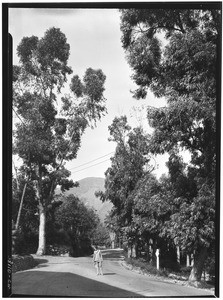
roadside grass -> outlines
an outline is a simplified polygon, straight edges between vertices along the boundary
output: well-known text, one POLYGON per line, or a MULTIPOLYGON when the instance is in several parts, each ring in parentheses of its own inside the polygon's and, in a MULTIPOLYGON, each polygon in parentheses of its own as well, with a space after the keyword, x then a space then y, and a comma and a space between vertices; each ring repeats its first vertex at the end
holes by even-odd
MULTIPOLYGON (((189 283, 188 279, 191 271, 191 267, 187 267, 178 265, 177 271, 174 267, 175 270, 168 268, 160 268, 159 270, 153 265, 144 259, 142 258, 129 258, 125 257, 125 262, 127 265, 127 267, 131 266, 131 269, 142 272, 142 273, 159 277, 162 277, 180 284, 186 284, 193 285, 193 283, 189 283)), ((214 283, 213 281, 205 280, 203 277, 200 282, 196 282, 194 286, 197 287, 202 288, 213 289, 214 287, 214 283)))
POLYGON ((152 275, 165 277, 170 278, 176 280, 187 281, 189 277, 191 269, 191 267, 179 266, 173 265, 173 268, 164 268, 160 267, 159 270, 154 265, 142 258, 127 258, 126 256, 125 261, 126 263, 134 268, 140 269, 143 273, 151 274, 152 275))

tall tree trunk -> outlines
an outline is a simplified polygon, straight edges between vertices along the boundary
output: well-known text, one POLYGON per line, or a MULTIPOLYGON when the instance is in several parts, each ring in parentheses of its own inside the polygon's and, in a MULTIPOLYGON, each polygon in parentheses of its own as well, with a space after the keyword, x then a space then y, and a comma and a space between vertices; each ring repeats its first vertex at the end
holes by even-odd
POLYGON ((39 240, 38 249, 36 253, 36 254, 40 256, 45 254, 46 250, 46 240, 45 236, 46 220, 46 210, 43 204, 40 204, 39 207, 39 240))
POLYGON ((191 271, 189 278, 190 283, 191 282, 200 281, 201 279, 202 274, 204 266, 205 261, 207 256, 207 248, 203 247, 205 248, 201 248, 199 252, 194 255, 194 264, 191 271))
POLYGON ((132 254, 130 255, 134 258, 138 257, 137 256, 137 243, 135 242, 133 242, 131 250, 132 254))
POLYGON ((130 244, 128 244, 128 252, 127 257, 130 258, 131 258, 132 253, 132 249, 130 244))
POLYGON ((15 227, 16 232, 17 231, 19 227, 19 225, 21 214, 23 203, 24 198, 26 189, 28 183, 29 177, 25 183, 25 184, 23 188, 22 196, 20 202, 19 210, 18 212, 17 219, 15 227))
POLYGON ((188 253, 186 256, 186 266, 189 267, 190 265, 190 257, 188 253))
POLYGON ((152 263, 155 267, 156 265, 156 253, 155 255, 157 247, 157 243, 156 239, 152 239, 152 263))
POLYGON ((180 265, 180 247, 178 246, 176 246, 177 252, 177 261, 180 265))
POLYGON ((39 206, 39 240, 38 249, 36 253, 36 254, 40 256, 45 254, 46 250, 46 239, 45 235, 46 225, 46 208, 45 201, 42 196, 42 172, 40 171, 41 167, 39 164, 36 169, 36 174, 38 175, 38 179, 36 185, 36 195, 38 200, 39 206))

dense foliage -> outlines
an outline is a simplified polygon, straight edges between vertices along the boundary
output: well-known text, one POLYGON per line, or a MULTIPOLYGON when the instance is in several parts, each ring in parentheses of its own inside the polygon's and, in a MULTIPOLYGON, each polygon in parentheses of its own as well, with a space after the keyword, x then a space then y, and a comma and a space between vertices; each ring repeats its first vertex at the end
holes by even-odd
POLYGON ((140 136, 139 131, 136 136, 143 143, 146 138, 146 148, 141 149, 138 142, 128 153, 130 139, 126 142, 123 138, 122 133, 129 129, 126 123, 114 121, 110 132, 117 144, 115 156, 112 160, 112 167, 106 171, 106 191, 101 197, 109 200, 116 206, 113 212, 117 217, 117 224, 127 235, 128 241, 134 241, 138 249, 142 248, 153 255, 155 246, 161 249, 161 254, 179 249, 183 250, 184 260, 186 254, 193 257, 194 262, 190 277, 191 281, 200 280, 203 268, 207 257, 213 256, 215 243, 216 167, 216 112, 218 77, 217 67, 220 42, 220 10, 165 9, 121 9, 121 18, 122 44, 126 52, 127 59, 133 71, 133 79, 139 87, 134 94, 137 99, 146 98, 148 88, 154 93, 157 98, 164 96, 167 101, 167 107, 155 108, 148 106, 148 119, 150 126, 155 129, 150 137, 140 136), (146 162, 142 156, 149 153, 154 154, 169 153, 168 163, 169 175, 163 177, 158 181, 150 174, 144 172, 146 162), (189 151, 191 160, 187 166, 182 160, 181 153, 185 151, 189 151), (146 249, 140 245, 148 245, 146 249))
POLYGON ((81 137, 87 126, 93 126, 95 122, 103 116, 106 111, 105 107, 104 88, 105 76, 101 70, 87 69, 82 82, 78 76, 76 75, 71 78, 70 88, 71 94, 62 94, 63 88, 66 84, 73 70, 67 65, 70 52, 70 47, 64 34, 57 28, 52 27, 46 31, 44 37, 40 39, 34 36, 30 37, 24 37, 17 48, 17 53, 20 59, 20 64, 13 67, 13 108, 20 120, 14 132, 14 153, 18 155, 22 159, 24 169, 26 169, 27 176, 32 182, 34 187, 39 210, 39 246, 37 254, 41 255, 44 254, 46 247, 45 235, 46 223, 46 214, 49 206, 53 199, 56 186, 60 186, 62 191, 66 190, 76 185, 73 181, 68 179, 70 172, 64 168, 64 162, 70 160, 75 159, 81 143, 81 137), (60 101, 62 105, 58 105, 60 101))
POLYGON ((110 127, 109 125, 110 136, 109 140, 115 142, 117 145, 114 157, 111 160, 111 167, 106 171, 105 192, 97 193, 103 201, 110 200, 114 206, 110 219, 107 220, 107 225, 111 230, 120 235, 119 229, 122 231, 123 237, 127 238, 128 242, 132 244, 131 237, 135 240, 134 229, 132 225, 134 210, 134 200, 133 196, 137 183, 142 176, 148 172, 145 166, 149 165, 148 148, 148 136, 144 134, 142 128, 136 128, 132 130, 130 126, 128 125, 126 116, 122 116, 114 119, 110 127), (116 216, 116 227, 112 222, 112 217, 116 216))
POLYGON ((76 196, 70 195, 63 199, 63 203, 55 210, 55 227, 59 232, 63 231, 67 236, 67 240, 66 242, 72 246, 72 256, 79 256, 87 254, 91 254, 92 236, 94 232, 99 224, 99 219, 98 217, 92 208, 87 208, 76 196))
POLYGON ((102 223, 98 223, 96 228, 94 229, 92 234, 91 236, 91 240, 93 245, 101 246, 110 248, 111 246, 111 241, 108 228, 103 224, 102 223))

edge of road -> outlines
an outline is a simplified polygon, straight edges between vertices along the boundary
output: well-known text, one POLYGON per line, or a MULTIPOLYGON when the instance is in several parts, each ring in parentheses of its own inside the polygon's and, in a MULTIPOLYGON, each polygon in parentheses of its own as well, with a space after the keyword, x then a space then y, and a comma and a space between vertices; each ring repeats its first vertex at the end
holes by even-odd
POLYGON ((167 282, 175 283, 179 285, 185 286, 192 287, 204 290, 210 291, 214 293, 215 289, 213 286, 207 286, 207 284, 204 286, 199 286, 193 285, 189 283, 185 279, 185 281, 177 279, 172 279, 167 277, 155 275, 149 273, 143 270, 139 267, 135 267, 130 264, 128 264, 124 261, 126 260, 120 260, 119 263, 124 268, 136 273, 153 278, 157 280, 159 280, 167 282))

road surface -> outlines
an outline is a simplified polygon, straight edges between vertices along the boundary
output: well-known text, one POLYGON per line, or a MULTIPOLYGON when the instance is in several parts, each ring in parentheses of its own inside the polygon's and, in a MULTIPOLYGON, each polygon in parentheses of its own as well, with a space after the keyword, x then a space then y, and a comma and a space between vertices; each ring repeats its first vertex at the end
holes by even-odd
POLYGON ((15 273, 12 277, 12 295, 31 296, 44 296, 97 297, 110 297, 114 298, 125 297, 144 297, 165 296, 169 297, 176 296, 180 297, 203 296, 213 296, 213 291, 198 289, 160 280, 151 276, 146 276, 124 268, 121 264, 121 250, 113 250, 107 250, 103 252, 104 261, 103 264, 104 276, 96 276, 96 270, 92 263, 92 257, 80 257, 76 258, 70 257, 60 257, 46 256, 38 258, 40 263, 36 268, 15 273))

